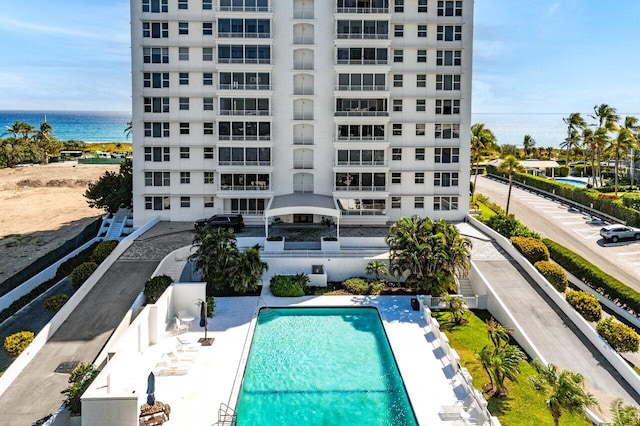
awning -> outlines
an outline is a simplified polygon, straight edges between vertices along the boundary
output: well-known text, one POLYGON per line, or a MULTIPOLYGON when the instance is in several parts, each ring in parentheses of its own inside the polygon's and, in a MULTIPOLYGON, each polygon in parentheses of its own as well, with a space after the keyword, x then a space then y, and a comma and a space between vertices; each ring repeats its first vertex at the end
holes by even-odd
POLYGON ((264 213, 265 218, 276 216, 292 214, 311 214, 327 216, 339 218, 341 214, 332 196, 308 193, 293 193, 290 194, 274 196, 269 206, 264 213))

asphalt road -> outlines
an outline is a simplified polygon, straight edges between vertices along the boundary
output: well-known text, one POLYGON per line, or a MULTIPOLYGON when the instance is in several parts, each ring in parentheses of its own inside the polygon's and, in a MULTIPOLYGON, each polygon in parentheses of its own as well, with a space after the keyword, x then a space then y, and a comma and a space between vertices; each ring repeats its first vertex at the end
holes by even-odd
MULTIPOLYGON (((549 238, 580 255, 604 271, 618 279, 635 290, 640 291, 640 242, 634 241, 626 241, 615 243, 607 243, 600 237, 599 231, 603 224, 591 224, 589 216, 570 209, 555 202, 525 191, 514 186, 512 192, 509 211, 521 222, 545 237, 549 238)), ((504 208, 507 200, 508 185, 482 176, 477 179, 477 192, 485 195, 504 208)))

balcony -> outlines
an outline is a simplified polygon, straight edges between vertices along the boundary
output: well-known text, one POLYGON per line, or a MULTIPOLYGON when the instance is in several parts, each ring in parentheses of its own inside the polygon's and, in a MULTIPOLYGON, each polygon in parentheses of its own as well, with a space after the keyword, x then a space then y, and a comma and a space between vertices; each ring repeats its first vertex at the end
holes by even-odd
POLYGON ((362 192, 386 192, 388 188, 384 185, 382 186, 366 185, 336 185, 333 190, 337 192, 343 191, 362 192))
POLYGON ((314 114, 312 113, 301 113, 303 112, 298 113, 294 112, 293 120, 314 120, 314 114))
POLYGON ((305 138, 301 137, 294 137, 293 142, 294 145, 305 145, 310 146, 314 145, 314 141, 313 137, 309 137, 305 138))
POLYGON ((308 62, 301 62, 298 61, 294 62, 293 68, 295 71, 299 71, 314 70, 314 63, 310 61, 308 62))
POLYGON ((339 143, 342 142, 388 142, 386 136, 338 136, 335 141, 339 143))
POLYGON ((389 59, 367 59, 361 58, 363 59, 337 59, 335 64, 338 65, 389 65, 389 59))
POLYGON ((387 91, 388 89, 386 85, 336 85, 335 88, 336 91, 387 91))
POLYGON ((389 117, 389 111, 381 111, 359 110, 351 110, 349 111, 335 111, 334 116, 337 117, 389 117))
POLYGON ((339 40, 389 40, 389 34, 381 34, 359 33, 337 33, 334 37, 339 40))
POLYGON ((217 63, 220 64, 264 64, 271 65, 271 58, 218 58, 217 63))
POLYGON ((268 91, 272 90, 272 86, 269 84, 241 84, 234 83, 230 84, 217 84, 217 90, 263 90, 268 91))
POLYGON ((297 170, 305 170, 312 169, 314 168, 313 161, 294 161, 293 168, 297 170))
POLYGON ((371 7, 336 7, 334 10, 335 13, 340 14, 387 14, 390 12, 388 7, 379 8, 371 7))
POLYGON ((219 135, 217 140, 224 141, 271 141, 271 135, 263 135, 259 136, 255 135, 219 135))
POLYGON ((245 5, 243 6, 227 6, 217 7, 216 10, 218 12, 234 12, 238 13, 255 12, 264 12, 271 13, 272 11, 270 7, 252 6, 245 5))
POLYGON ((375 166, 387 166, 386 161, 382 160, 361 160, 359 161, 336 161, 334 165, 338 167, 345 166, 352 166, 365 167, 370 166, 368 167, 375 166))
POLYGON ((260 39, 268 39, 272 38, 272 34, 269 32, 218 32, 217 34, 218 38, 239 38, 260 39))
POLYGON ((270 185, 266 184, 264 185, 220 185, 220 190, 223 191, 271 191, 270 185))
POLYGON ((315 94, 314 89, 313 87, 294 87, 294 95, 313 95, 315 94))
POLYGON ((271 112, 267 110, 220 110, 218 115, 225 116, 270 116, 271 112))
POLYGON ((245 160, 243 161, 219 161, 218 164, 220 166, 261 166, 266 167, 271 166, 271 161, 257 161, 245 160))
POLYGON ((310 36, 302 37, 304 36, 297 36, 299 37, 294 37, 293 44, 298 45, 312 45, 316 42, 314 42, 314 37, 310 36))

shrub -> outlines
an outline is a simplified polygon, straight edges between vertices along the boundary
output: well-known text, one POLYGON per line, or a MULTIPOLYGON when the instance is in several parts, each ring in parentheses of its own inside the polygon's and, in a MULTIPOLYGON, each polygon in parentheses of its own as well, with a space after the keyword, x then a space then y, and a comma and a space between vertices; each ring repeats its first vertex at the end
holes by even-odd
POLYGON ((77 290, 89 277, 97 268, 98 265, 94 262, 84 262, 76 267, 71 274, 71 283, 73 288, 77 290))
POLYGON ((298 276, 290 275, 276 275, 271 278, 270 282, 270 286, 272 294, 277 297, 298 297, 304 295, 303 285, 300 281, 295 278, 298 276))
POLYGON ((56 277, 61 279, 67 276, 71 275, 74 268, 83 263, 89 261, 92 253, 99 243, 95 243, 75 256, 67 260, 61 264, 56 272, 56 277))
POLYGON ((366 279, 358 277, 353 277, 346 280, 342 283, 344 289, 349 292, 353 294, 360 295, 364 295, 369 294, 370 290, 370 283, 366 279))
POLYGON ((628 193, 623 196, 622 201, 624 206, 635 210, 640 210, 640 195, 633 193, 628 193))
POLYGON ((267 241, 283 241, 284 239, 284 237, 280 236, 269 236, 268 238, 267 236, 267 241))
POLYGON ((380 295, 383 291, 385 287, 385 282, 380 280, 376 281, 372 281, 370 284, 369 294, 374 295, 380 295))
POLYGON ((557 175, 559 177, 566 177, 569 175, 570 169, 568 166, 564 165, 558 168, 557 175))
POLYGON ((588 321, 595 322, 601 320, 602 310, 601 305, 596 297, 584 291, 576 291, 569 289, 566 292, 566 299, 569 304, 588 321))
POLYGON ((207 308, 207 315, 208 319, 213 317, 216 305, 217 304, 215 298, 212 296, 210 296, 206 298, 207 308))
POLYGON ((68 395, 64 403, 72 416, 77 416, 81 414, 81 397, 82 395, 100 372, 91 364, 80 363, 72 372, 68 380, 69 387, 61 392, 68 395))
POLYGON ((20 331, 5 337, 4 344, 4 349, 8 356, 15 358, 19 356, 29 345, 33 341, 35 336, 34 332, 30 331, 20 331))
POLYGON ((564 292, 566 290, 568 283, 567 277, 565 271, 558 265, 554 263, 548 261, 539 261, 534 264, 535 267, 556 290, 560 292, 564 292))
POLYGON ((144 286, 145 304, 152 304, 156 303, 159 298, 164 292, 171 284, 174 280, 172 278, 166 275, 162 275, 151 278, 147 281, 144 286))
POLYGON ((67 302, 68 298, 67 294, 60 294, 48 297, 43 303, 43 306, 47 311, 54 312, 58 310, 67 302))
POLYGON ((534 238, 513 236, 511 239, 512 244, 516 247, 531 264, 541 261, 549 261, 549 252, 546 246, 540 241, 534 238))
POLYGON ((511 215, 498 214, 491 217, 485 222, 488 226, 507 238, 511 238, 513 236, 518 236, 535 238, 539 239, 541 237, 536 233, 531 231, 524 225, 518 221, 511 215))
POLYGON ((596 330, 609 344, 614 350, 621 352, 637 352, 640 344, 640 338, 636 332, 630 327, 616 320, 612 316, 598 322, 596 326, 596 330))
POLYGON ((101 242, 96 246, 91 255, 90 258, 91 261, 97 263, 95 264, 100 264, 115 248, 118 244, 118 240, 107 240, 101 242))

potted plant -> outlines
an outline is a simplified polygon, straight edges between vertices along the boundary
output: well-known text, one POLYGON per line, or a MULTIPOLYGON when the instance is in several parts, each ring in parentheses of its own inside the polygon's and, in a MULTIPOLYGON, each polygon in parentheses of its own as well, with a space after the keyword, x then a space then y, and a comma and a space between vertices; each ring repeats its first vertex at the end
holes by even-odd
POLYGON ((284 251, 285 238, 281 236, 270 236, 266 238, 264 246, 264 251, 269 252, 280 252, 284 251))

